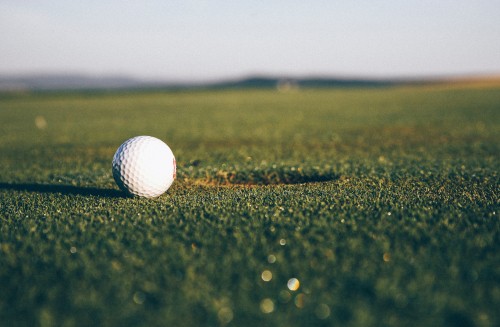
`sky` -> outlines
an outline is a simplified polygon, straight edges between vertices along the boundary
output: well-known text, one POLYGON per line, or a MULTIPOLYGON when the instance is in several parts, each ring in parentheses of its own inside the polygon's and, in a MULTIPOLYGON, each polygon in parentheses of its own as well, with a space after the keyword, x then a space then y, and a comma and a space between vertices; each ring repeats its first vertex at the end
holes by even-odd
POLYGON ((393 77, 411 77, 492 74, 500 74, 500 0, 494 0, 301 0, 139 0, 94 0, 78 1, 56 0, 0 0, 0 74, 63 73, 96 75, 122 75, 145 79, 156 79, 177 81, 221 79, 259 74, 296 76, 393 77))

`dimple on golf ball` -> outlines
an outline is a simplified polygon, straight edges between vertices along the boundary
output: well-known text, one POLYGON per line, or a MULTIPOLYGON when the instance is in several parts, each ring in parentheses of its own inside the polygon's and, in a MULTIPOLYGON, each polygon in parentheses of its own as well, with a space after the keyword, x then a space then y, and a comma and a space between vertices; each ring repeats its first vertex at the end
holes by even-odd
POLYGON ((157 138, 149 136, 138 136, 127 140, 120 146, 114 155, 112 163, 112 172, 115 180, 120 189, 131 195, 150 198, 157 197, 166 192, 173 182, 176 176, 176 162, 173 153, 166 143, 157 138))

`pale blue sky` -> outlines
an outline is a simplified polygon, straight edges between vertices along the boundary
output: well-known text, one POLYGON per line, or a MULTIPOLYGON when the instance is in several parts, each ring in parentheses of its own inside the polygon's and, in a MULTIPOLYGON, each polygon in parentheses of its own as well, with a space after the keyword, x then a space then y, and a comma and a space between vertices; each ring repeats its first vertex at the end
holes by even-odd
POLYGON ((500 74, 500 0, 373 0, 311 0, 307 1, 289 0, 172 0, 168 1, 152 0, 91 0, 81 1, 47 0, 0 0, 0 74, 57 72, 82 73, 95 75, 122 74, 136 77, 170 80, 200 80, 246 76, 254 73, 292 75, 332 75, 378 77, 478 74, 500 74))

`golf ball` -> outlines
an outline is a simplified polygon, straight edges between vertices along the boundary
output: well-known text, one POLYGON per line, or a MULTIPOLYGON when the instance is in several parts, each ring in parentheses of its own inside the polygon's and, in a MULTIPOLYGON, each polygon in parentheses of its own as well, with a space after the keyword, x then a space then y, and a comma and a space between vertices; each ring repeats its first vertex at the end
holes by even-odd
POLYGON ((176 176, 176 163, 175 158, 170 148, 162 141, 154 137, 148 136, 138 136, 127 140, 120 146, 114 155, 112 163, 112 170, 113 176, 118 186, 125 192, 132 195, 150 198, 158 197, 165 192, 172 184, 176 176))

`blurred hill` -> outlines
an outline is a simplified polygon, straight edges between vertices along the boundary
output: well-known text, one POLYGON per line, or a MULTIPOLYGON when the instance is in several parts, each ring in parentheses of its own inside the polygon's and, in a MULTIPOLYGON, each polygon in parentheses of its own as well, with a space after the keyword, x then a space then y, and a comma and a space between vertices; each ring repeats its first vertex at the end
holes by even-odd
POLYGON ((81 75, 51 74, 35 74, 37 75, 7 76, 0 75, 0 90, 7 91, 51 90, 67 90, 90 89, 109 89, 134 88, 141 85, 141 81, 132 78, 116 76, 96 77, 81 75))
POLYGON ((302 88, 338 88, 361 87, 383 87, 404 85, 445 84, 470 85, 474 84, 483 85, 500 84, 500 78, 495 76, 483 77, 409 79, 377 79, 322 77, 300 77, 253 76, 239 79, 231 79, 208 82, 172 82, 157 80, 143 80, 125 76, 103 76, 99 77, 74 74, 38 74, 34 75, 0 75, 0 91, 45 91, 68 90, 129 90, 152 89, 233 89, 256 88, 287 90, 302 88))

